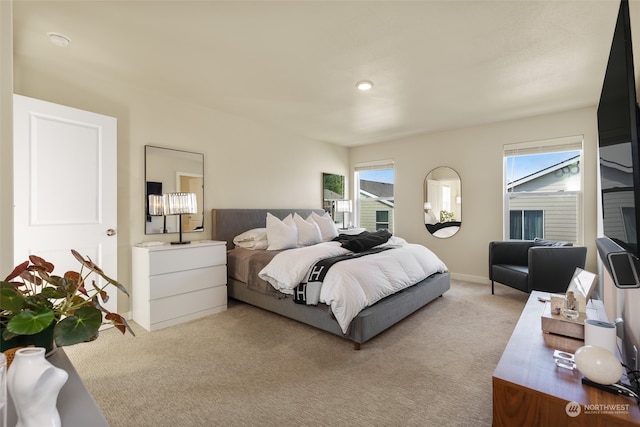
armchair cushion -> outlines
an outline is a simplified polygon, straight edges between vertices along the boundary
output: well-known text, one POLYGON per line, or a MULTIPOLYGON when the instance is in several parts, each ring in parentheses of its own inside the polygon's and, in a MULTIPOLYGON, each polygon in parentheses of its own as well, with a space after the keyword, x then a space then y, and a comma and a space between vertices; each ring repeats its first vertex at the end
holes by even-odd
POLYGON ((493 274, 492 283, 494 280, 500 283, 507 284, 511 287, 518 289, 524 292, 528 292, 528 269, 526 266, 502 264, 502 265, 493 265, 493 274))

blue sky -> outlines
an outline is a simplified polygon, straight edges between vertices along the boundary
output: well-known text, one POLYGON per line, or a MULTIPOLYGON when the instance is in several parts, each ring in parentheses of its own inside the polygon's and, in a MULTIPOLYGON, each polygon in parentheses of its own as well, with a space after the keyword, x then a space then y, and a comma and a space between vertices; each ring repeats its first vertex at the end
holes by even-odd
POLYGON ((579 154, 579 151, 570 151, 568 152, 563 152, 539 154, 511 157, 507 157, 507 183, 531 174, 571 158, 579 154))
POLYGON ((394 184, 393 176, 394 176, 393 170, 387 169, 385 170, 368 170, 360 171, 359 174, 360 179, 379 182, 389 183, 394 184))

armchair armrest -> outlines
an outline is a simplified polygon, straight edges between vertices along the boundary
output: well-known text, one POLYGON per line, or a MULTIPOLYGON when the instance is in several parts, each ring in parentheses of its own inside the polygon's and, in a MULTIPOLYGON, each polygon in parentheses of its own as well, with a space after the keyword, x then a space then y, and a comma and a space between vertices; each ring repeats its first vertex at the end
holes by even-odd
POLYGON ((571 246, 554 247, 542 246, 532 246, 528 252, 528 259, 529 273, 528 277, 529 291, 535 290, 559 293, 565 293, 576 267, 584 268, 586 260, 587 247, 571 246))

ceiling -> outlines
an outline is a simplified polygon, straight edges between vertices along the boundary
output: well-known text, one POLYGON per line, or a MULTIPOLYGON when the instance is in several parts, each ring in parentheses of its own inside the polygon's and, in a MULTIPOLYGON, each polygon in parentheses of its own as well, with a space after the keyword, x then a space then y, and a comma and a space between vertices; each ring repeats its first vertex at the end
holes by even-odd
POLYGON ((14 52, 16 67, 35 67, 59 74, 71 66, 210 108, 238 115, 308 138, 348 146, 373 143, 416 134, 483 124, 597 105, 618 9, 618 1, 279 1, 59 1, 14 0, 14 52), (72 39, 67 48, 56 47, 47 39, 47 32, 59 32, 72 39), (374 88, 365 93, 354 88, 357 80, 373 80, 374 88))

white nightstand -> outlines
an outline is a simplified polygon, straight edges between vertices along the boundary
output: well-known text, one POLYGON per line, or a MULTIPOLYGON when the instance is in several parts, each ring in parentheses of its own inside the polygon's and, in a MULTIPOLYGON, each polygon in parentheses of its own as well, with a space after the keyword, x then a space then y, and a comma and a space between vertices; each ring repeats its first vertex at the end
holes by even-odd
POLYGON ((354 228, 356 227, 352 228, 342 229, 338 228, 338 233, 340 234, 353 235, 357 235, 367 230, 364 228, 354 228))
POLYGON ((133 320, 147 330, 152 331, 226 310, 227 306, 227 294, 226 243, 221 241, 203 241, 184 245, 136 246, 132 247, 132 292, 133 320))

